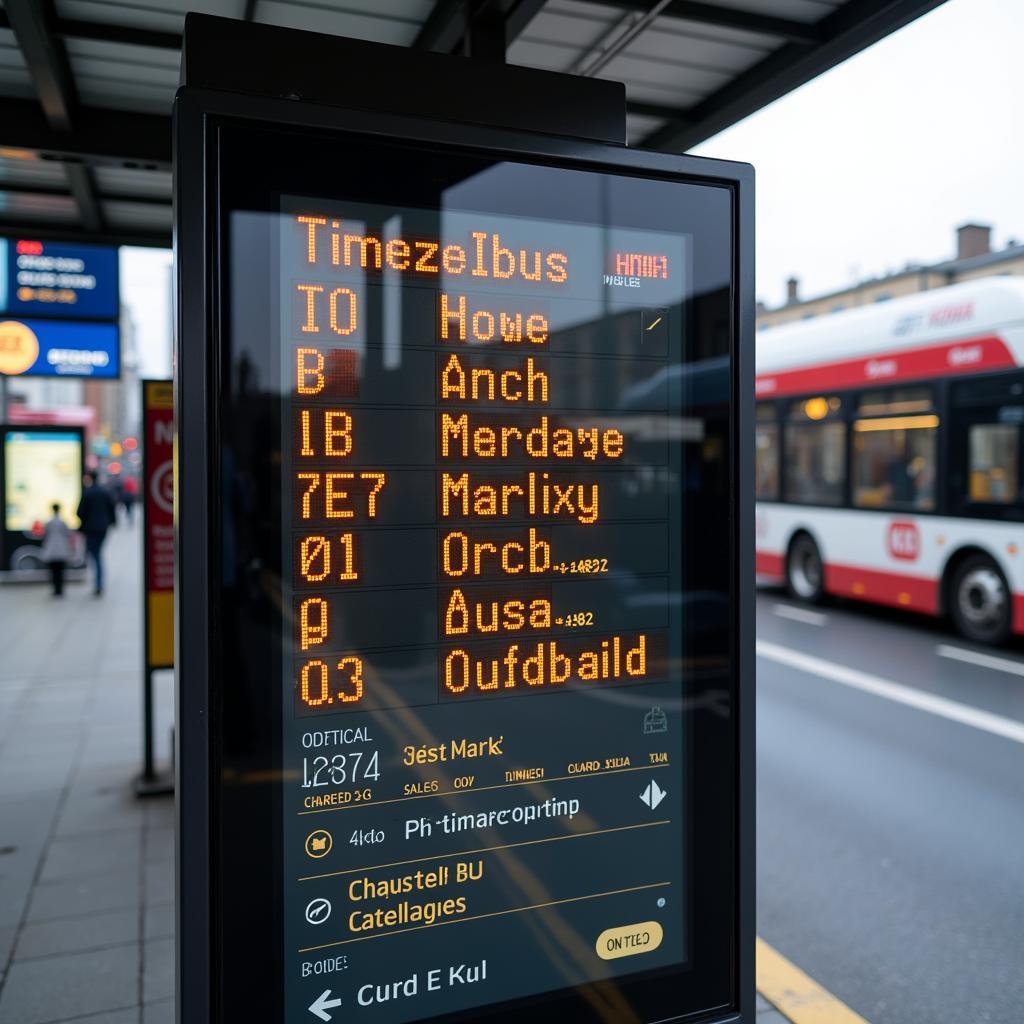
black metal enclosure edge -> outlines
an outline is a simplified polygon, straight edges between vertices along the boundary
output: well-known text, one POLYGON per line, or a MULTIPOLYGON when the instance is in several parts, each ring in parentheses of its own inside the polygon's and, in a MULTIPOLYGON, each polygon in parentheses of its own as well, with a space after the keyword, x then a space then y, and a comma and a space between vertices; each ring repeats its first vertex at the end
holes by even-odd
POLYGON ((220 1020, 214 1014, 214 893, 211 886, 211 815, 217 778, 210 717, 210 671, 217 620, 207 568, 218 565, 217 467, 213 462, 218 446, 213 405, 216 392, 220 341, 216 334, 216 283, 207 259, 216 204, 209 138, 212 122, 224 120, 329 131, 343 129, 369 135, 438 144, 532 160, 549 158, 583 168, 698 179, 728 187, 733 195, 736 286, 732 299, 736 330, 733 340, 735 424, 732 492, 735 556, 730 571, 739 597, 733 608, 736 643, 733 653, 737 676, 735 728, 738 759, 736 818, 736 903, 730 908, 738 939, 733 958, 736 1005, 689 1018, 722 1024, 754 1024, 754 893, 754 560, 753 507, 754 169, 748 164, 636 150, 587 140, 473 125, 471 145, 464 124, 182 87, 174 104, 175 183, 174 188, 176 291, 175 396, 178 552, 175 599, 175 639, 177 663, 178 902, 177 1021, 181 1024, 206 1024, 220 1020))
POLYGON ((214 364, 205 345, 212 322, 207 261, 207 169, 204 118, 183 116, 175 104, 173 129, 176 170, 173 186, 175 290, 174 396, 175 448, 175 598, 174 602, 176 738, 176 1019, 180 1024, 211 1021, 210 763, 209 744, 210 583, 208 576, 210 531, 217 527, 210 508, 209 437, 208 396, 214 364))

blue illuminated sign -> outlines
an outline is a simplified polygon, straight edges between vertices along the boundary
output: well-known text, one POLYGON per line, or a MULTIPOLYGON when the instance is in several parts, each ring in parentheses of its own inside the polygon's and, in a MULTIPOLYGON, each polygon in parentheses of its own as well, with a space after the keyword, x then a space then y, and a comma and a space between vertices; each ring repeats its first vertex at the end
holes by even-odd
POLYGON ((5 319, 0 315, 0 372, 12 376, 79 377, 112 379, 120 376, 119 330, 116 323, 64 322, 56 320, 5 319))
POLYGON ((16 315, 95 319, 117 319, 119 312, 118 274, 118 253, 116 247, 64 243, 24 239, 0 239, 0 312, 16 315))

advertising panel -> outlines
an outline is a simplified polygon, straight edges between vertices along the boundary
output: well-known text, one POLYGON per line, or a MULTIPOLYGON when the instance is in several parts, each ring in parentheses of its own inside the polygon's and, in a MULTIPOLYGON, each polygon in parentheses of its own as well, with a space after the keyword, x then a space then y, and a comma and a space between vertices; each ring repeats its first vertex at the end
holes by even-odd
POLYGON ((174 667, 173 601, 174 581, 174 528, 173 509, 174 487, 173 458, 173 395, 171 381, 143 381, 143 419, 144 455, 142 489, 144 516, 144 582, 146 594, 146 667, 150 670, 174 667))
POLYGON ((116 319, 119 313, 118 252, 116 247, 0 237, 0 312, 20 316, 44 316, 80 319, 116 319))
POLYGON ((0 373, 12 376, 59 377, 63 376, 114 379, 120 376, 120 353, 119 330, 117 323, 84 322, 28 319, 24 320, 6 319, 0 315, 0 373))
POLYGON ((4 433, 5 491, 5 526, 8 531, 38 533, 52 514, 53 503, 61 504, 62 515, 72 528, 77 528, 79 524, 76 514, 82 491, 82 433, 71 431, 14 430, 9 428, 4 433))

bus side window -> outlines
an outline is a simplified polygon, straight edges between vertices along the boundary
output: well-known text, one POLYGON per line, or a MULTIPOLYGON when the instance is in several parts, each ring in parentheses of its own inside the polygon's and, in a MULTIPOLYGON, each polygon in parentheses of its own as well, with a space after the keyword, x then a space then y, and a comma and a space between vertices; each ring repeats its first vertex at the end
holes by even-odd
POLYGON ((1019 498, 1018 479, 1019 427, 1013 424, 997 423, 977 423, 970 425, 968 433, 968 469, 967 480, 968 498, 972 503, 1009 504, 1015 503, 1019 498))
POLYGON ((755 493, 758 500, 773 501, 779 499, 779 428, 776 411, 772 405, 760 404, 757 408, 757 419, 755 431, 755 466, 756 474, 755 493))
POLYGON ((858 407, 858 417, 853 424, 852 502, 858 508, 934 510, 935 506, 938 417, 933 411, 930 388, 915 388, 863 394, 858 407))
POLYGON ((785 500, 789 502, 836 506, 843 504, 846 472, 846 427, 842 419, 842 400, 837 396, 817 396, 793 403, 790 408, 785 431, 785 500))

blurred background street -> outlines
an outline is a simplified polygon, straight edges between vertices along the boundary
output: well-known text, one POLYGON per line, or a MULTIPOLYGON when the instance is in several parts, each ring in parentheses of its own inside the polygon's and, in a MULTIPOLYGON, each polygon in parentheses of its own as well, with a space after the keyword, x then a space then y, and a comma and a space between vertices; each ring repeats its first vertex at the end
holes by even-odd
MULTIPOLYGON (((141 764, 141 630, 140 529, 137 523, 112 529, 105 550, 109 577, 106 596, 95 600, 86 582, 70 583, 63 599, 54 599, 43 583, 0 586, 0 828, 0 963, 7 968, 0 996, 0 1023, 25 1024, 81 1019, 98 1024, 139 1024, 164 1024, 173 1020, 173 800, 138 801, 131 786, 141 764)), ((172 679, 159 680, 162 755, 167 756, 172 679)))

